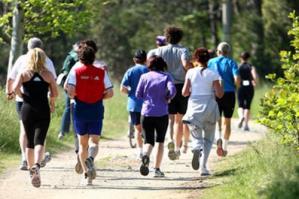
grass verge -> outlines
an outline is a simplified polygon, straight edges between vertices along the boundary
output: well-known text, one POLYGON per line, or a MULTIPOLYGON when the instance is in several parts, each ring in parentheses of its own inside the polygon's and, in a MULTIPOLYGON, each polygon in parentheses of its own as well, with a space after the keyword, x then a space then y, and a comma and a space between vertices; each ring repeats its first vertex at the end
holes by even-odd
POLYGON ((250 145, 249 149, 243 152, 221 162, 217 165, 215 175, 208 179, 208 184, 213 184, 212 188, 206 189, 202 192, 201 199, 210 198, 218 199, 235 198, 270 198, 283 198, 285 199, 298 198, 299 192, 299 165, 298 152, 291 147, 282 145, 280 144, 278 139, 273 136, 275 135, 268 134, 265 139, 256 144, 250 145))

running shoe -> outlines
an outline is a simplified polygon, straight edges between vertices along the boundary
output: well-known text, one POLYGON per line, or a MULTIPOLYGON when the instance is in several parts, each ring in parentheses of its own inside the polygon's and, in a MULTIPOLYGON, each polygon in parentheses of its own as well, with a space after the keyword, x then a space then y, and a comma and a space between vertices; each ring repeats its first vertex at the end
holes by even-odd
POLYGON ((243 123, 244 121, 244 117, 243 117, 239 120, 238 124, 238 128, 242 128, 243 123))
POLYGON ((58 136, 58 140, 63 140, 64 136, 63 132, 59 132, 58 136))
POLYGON ((46 152, 43 160, 41 161, 40 165, 41 167, 45 167, 47 163, 51 161, 51 154, 48 152, 46 152))
POLYGON ((80 184, 84 186, 88 186, 92 185, 92 179, 89 175, 88 177, 88 173, 84 173, 82 180, 80 184))
POLYGON ((249 126, 247 124, 244 128, 244 131, 250 131, 249 126))
POLYGON ((142 158, 142 163, 140 167, 140 171, 141 175, 146 176, 149 174, 149 167, 148 169, 150 160, 149 157, 146 155, 145 154, 142 158))
POLYGON ((219 138, 216 143, 217 144, 217 148, 216 152, 218 156, 224 156, 224 151, 222 147, 222 140, 223 139, 219 138))
POLYGON ((87 158, 85 162, 86 165, 88 170, 87 172, 89 176, 91 176, 92 179, 95 179, 96 177, 96 171, 95 169, 93 160, 91 158, 87 158))
POLYGON ((19 168, 21 169, 19 170, 28 170, 27 160, 26 162, 26 160, 22 160, 19 168))
POLYGON ((198 170, 200 165, 199 160, 199 159, 201 156, 201 151, 203 150, 193 150, 192 166, 192 167, 194 170, 198 170))
POLYGON ((175 160, 176 158, 175 149, 174 151, 175 147, 174 142, 172 141, 168 143, 168 147, 169 153, 168 151, 168 156, 170 160, 175 160))
POLYGON ((159 168, 155 168, 154 178, 155 177, 159 177, 157 178, 161 177, 165 177, 165 175, 159 168))
POLYGON ((203 167, 203 168, 200 169, 200 175, 203 176, 207 176, 211 175, 208 169, 203 167))
POLYGON ((178 160, 179 159, 181 154, 179 150, 177 151, 175 151, 175 160, 178 160))
POLYGON ((77 161, 75 167, 75 172, 78 174, 82 174, 83 173, 83 169, 78 155, 77 156, 77 161))
POLYGON ((184 144, 183 147, 182 153, 186 154, 188 150, 188 144, 184 144))
POLYGON ((34 165, 30 170, 31 183, 34 187, 39 188, 41 186, 40 171, 39 167, 36 165, 34 165))

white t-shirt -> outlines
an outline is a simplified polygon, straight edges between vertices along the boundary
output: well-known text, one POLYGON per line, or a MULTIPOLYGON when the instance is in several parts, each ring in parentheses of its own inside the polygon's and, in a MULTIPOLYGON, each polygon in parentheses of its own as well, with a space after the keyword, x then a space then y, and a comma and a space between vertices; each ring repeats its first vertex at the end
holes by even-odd
MULTIPOLYGON (((104 79, 104 85, 106 90, 114 87, 113 86, 113 85, 106 70, 105 71, 104 66, 107 66, 105 62, 97 60, 94 61, 93 65, 98 68, 102 68, 105 72, 104 79)), ((76 85, 76 78, 75 69, 80 67, 84 65, 80 62, 77 62, 72 68, 70 71, 68 76, 66 80, 67 84, 74 85, 76 85)))
POLYGON ((189 79, 191 83, 191 93, 190 97, 194 96, 203 95, 214 95, 214 92, 213 83, 215 80, 219 80, 220 76, 215 72, 207 68, 203 70, 202 75, 201 72, 199 72, 203 69, 200 67, 196 67, 188 70, 186 75, 186 79, 189 79))
MULTIPOLYGON (((8 75, 8 78, 12 80, 15 80, 17 78, 18 74, 24 72, 22 71, 26 69, 26 63, 28 62, 27 55, 28 54, 24 54, 19 57, 18 58, 14 64, 11 70, 8 75)), ((45 65, 46 63, 46 68, 52 73, 55 79, 56 79, 57 75, 56 74, 55 68, 53 62, 47 57, 46 56, 45 65)), ((16 101, 21 102, 24 100, 18 96, 16 96, 16 101)))

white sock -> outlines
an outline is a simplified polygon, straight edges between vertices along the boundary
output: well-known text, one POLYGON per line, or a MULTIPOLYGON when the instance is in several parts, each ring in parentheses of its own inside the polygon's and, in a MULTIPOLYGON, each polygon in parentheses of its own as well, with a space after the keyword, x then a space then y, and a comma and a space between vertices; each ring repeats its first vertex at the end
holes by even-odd
POLYGON ((21 156, 22 160, 22 161, 26 161, 26 155, 22 153, 21 155, 22 157, 21 156))
POLYGON ((139 154, 143 154, 143 148, 141 146, 139 149, 139 154))
POLYGON ((223 150, 226 151, 227 151, 228 141, 229 140, 224 139, 223 144, 223 150))

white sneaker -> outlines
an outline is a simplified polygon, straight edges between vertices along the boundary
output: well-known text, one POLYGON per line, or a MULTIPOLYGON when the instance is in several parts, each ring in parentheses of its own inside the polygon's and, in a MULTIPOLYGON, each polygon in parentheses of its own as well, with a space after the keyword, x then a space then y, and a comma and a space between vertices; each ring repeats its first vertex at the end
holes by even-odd
POLYGON ((200 175, 203 176, 207 176, 211 175, 209 170, 206 168, 202 167, 201 169, 200 167, 200 175))
POLYGON ((61 131, 58 135, 58 140, 63 140, 64 136, 64 135, 61 131))
POLYGON ((38 166, 34 165, 30 170, 31 183, 34 187, 39 188, 41 185, 40 170, 38 166))

